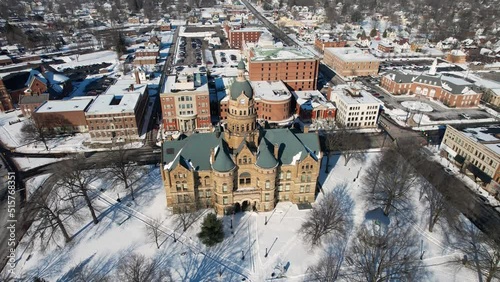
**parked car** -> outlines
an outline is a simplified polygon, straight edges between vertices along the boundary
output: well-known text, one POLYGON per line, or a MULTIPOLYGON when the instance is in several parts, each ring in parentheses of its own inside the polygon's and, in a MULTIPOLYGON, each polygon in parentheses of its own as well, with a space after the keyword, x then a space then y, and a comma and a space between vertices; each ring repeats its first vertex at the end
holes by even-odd
POLYGON ((444 170, 447 174, 452 175, 454 174, 453 170, 449 169, 451 168, 446 167, 445 169, 444 167, 444 170))

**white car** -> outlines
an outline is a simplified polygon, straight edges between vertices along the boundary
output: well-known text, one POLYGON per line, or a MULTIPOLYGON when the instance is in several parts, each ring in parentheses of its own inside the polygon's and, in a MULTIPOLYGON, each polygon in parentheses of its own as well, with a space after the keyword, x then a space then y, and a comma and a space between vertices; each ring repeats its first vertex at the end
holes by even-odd
POLYGON ((453 170, 452 170, 449 168, 444 168, 444 170, 447 174, 452 175, 454 174, 453 170))

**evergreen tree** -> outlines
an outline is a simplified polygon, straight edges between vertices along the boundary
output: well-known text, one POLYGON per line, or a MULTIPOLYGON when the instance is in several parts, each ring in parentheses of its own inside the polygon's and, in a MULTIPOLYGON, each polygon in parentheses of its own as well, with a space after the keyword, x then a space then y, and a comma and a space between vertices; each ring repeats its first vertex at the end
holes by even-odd
POLYGON ((361 35, 364 39, 366 37, 366 33, 364 29, 363 28, 361 35))
POLYGON ((387 30, 384 30, 383 34, 383 38, 387 38, 387 30))
POLYGON ((376 37, 377 35, 377 31, 374 27, 370 32, 370 37, 376 37))
POLYGON ((125 43, 125 38, 121 32, 119 33, 118 34, 116 40, 115 49, 118 56, 118 58, 119 58, 127 52, 126 41, 125 43))
POLYGON ((210 212, 204 219, 201 227, 201 231, 198 236, 202 243, 210 247, 215 245, 223 241, 224 237, 223 229, 222 220, 218 219, 216 215, 210 212))

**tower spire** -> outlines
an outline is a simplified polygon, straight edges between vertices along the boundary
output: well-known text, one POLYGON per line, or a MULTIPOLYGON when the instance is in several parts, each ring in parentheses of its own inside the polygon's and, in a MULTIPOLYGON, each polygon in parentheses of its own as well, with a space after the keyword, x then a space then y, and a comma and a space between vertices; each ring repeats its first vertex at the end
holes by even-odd
POLYGON ((436 58, 433 63, 428 73, 430 75, 436 75, 437 69, 437 58, 436 58))

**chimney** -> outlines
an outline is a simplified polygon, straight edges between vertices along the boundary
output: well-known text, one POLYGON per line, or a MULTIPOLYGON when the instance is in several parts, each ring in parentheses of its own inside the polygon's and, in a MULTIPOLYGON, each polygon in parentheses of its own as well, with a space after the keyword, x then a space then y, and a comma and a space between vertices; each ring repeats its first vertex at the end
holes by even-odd
POLYGON ((135 80, 135 82, 136 84, 140 84, 141 83, 140 79, 139 70, 138 72, 137 67, 134 72, 135 80))
POLYGON ((327 98, 328 101, 331 101, 331 97, 332 87, 330 83, 328 85, 326 98, 327 98))
POLYGON ((273 154, 276 159, 279 159, 279 144, 274 144, 274 150, 273 154))

